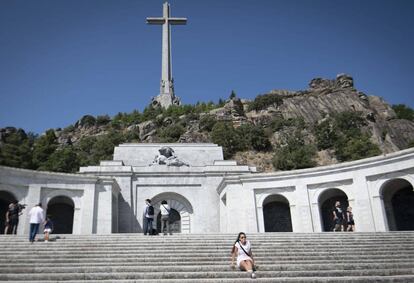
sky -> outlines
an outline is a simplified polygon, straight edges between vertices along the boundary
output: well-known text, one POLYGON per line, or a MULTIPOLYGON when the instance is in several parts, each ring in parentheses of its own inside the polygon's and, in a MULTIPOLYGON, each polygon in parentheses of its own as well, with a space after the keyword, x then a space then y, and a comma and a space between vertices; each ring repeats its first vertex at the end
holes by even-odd
MULTIPOLYGON (((405 104, 414 109, 412 88, 414 76, 414 1, 408 0, 230 0, 170 0, 172 17, 188 17, 187 26, 172 26, 172 64, 176 95, 180 97, 183 104, 194 104, 198 101, 205 102, 228 98, 233 89, 240 98, 252 99, 273 89, 306 90, 311 79, 318 77, 333 79, 341 72, 352 76, 357 89, 369 95, 382 96, 389 104, 405 104)), ((74 123, 84 115, 114 115, 120 112, 142 111, 159 92, 161 69, 161 25, 146 25, 146 17, 162 17, 162 0, 0 0, 0 127, 12 126, 40 134, 51 128, 64 128, 74 123)))

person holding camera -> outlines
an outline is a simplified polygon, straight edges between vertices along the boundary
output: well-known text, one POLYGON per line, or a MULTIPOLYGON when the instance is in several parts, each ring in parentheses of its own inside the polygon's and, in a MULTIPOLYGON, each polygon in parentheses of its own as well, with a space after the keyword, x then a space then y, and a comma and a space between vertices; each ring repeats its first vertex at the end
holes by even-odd
POLYGON ((9 206, 8 210, 6 214, 6 223, 5 234, 17 234, 17 230, 19 221, 19 217, 24 206, 17 203, 19 202, 15 201, 9 205, 9 206))

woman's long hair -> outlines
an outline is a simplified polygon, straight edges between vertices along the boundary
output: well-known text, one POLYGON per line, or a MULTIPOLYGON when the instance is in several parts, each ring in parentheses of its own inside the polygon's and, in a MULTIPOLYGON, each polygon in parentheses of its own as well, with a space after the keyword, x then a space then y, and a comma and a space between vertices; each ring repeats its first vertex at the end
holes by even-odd
POLYGON ((245 235, 245 233, 244 232, 240 232, 238 235, 238 236, 234 244, 233 245, 232 249, 231 254, 233 254, 235 250, 235 245, 238 241, 239 243, 240 237, 241 235, 245 235))

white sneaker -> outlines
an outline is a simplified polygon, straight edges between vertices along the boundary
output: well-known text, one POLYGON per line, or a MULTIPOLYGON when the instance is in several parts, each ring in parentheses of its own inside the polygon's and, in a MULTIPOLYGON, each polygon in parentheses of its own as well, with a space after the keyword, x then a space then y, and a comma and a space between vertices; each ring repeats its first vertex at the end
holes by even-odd
POLYGON ((256 275, 253 271, 253 273, 251 273, 251 277, 252 279, 256 279, 256 275))
POLYGON ((48 242, 48 240, 43 241, 46 242, 48 242))

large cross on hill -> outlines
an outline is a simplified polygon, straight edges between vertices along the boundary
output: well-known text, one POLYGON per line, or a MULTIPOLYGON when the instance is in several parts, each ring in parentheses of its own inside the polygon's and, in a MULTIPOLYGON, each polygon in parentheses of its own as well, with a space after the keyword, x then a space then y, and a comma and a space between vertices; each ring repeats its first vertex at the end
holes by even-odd
POLYGON ((155 106, 160 106, 166 108, 174 104, 179 106, 180 102, 178 97, 175 96, 174 91, 173 79, 172 74, 171 51, 171 29, 170 25, 185 25, 188 19, 184 18, 174 18, 170 16, 170 6, 168 2, 163 3, 163 17, 147 17, 147 24, 151 24, 162 25, 162 70, 160 86, 160 93, 157 97, 153 98, 152 104, 155 106))

